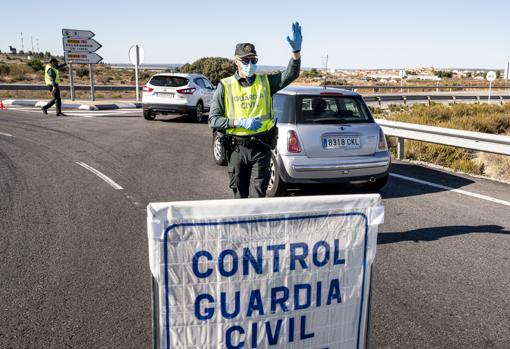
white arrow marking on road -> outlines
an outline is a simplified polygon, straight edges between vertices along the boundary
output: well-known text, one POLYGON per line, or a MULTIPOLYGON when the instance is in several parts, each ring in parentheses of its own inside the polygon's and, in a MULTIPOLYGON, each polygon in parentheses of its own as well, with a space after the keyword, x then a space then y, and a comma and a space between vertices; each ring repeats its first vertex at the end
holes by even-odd
POLYGON ((103 180, 115 189, 117 190, 121 190, 124 188, 115 182, 110 178, 104 174, 92 167, 82 162, 77 162, 75 163, 79 165, 93 173, 103 180))
POLYGON ((459 189, 457 189, 442 185, 405 176, 396 174, 394 173, 390 173, 390 176, 405 180, 410 181, 417 183, 422 184, 441 189, 458 193, 464 195, 472 197, 507 206, 510 206, 510 202, 502 200, 488 196, 467 191, 459 189))
POLYGON ((0 135, 8 137, 13 137, 13 135, 6 133, 0 132, 0 135))

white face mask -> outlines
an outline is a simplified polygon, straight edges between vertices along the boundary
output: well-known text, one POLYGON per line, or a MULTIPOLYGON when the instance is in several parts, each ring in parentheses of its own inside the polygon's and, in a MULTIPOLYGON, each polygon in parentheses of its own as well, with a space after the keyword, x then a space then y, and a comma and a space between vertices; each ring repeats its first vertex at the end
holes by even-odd
POLYGON ((255 74, 257 67, 257 65, 250 62, 250 63, 246 65, 241 62, 241 69, 244 74, 246 74, 246 76, 251 77, 255 74))

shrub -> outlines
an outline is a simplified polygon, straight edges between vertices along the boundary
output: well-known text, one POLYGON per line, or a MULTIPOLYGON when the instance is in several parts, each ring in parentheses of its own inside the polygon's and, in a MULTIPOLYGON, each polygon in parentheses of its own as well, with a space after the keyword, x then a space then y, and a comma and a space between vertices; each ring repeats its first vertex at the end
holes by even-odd
POLYGON ((81 78, 85 77, 89 75, 89 70, 86 66, 80 65, 76 70, 76 75, 81 78))
POLYGON ((0 63, 0 76, 9 75, 10 71, 11 71, 10 66, 6 64, 0 63))
POLYGON ((43 63, 39 60, 38 59, 34 59, 26 63, 28 67, 29 67, 35 72, 44 71, 44 67, 43 63))

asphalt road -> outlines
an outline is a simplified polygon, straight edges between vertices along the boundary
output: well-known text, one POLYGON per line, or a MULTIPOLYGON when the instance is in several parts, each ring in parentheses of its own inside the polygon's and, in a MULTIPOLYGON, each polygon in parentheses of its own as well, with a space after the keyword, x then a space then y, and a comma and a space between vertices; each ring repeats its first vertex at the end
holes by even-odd
MULTIPOLYGON (((230 198, 225 168, 214 165, 210 150, 211 136, 207 126, 187 122, 183 117, 169 117, 151 122, 129 115, 139 115, 141 111, 71 113, 69 117, 44 116, 32 110, 0 110, 0 348, 149 348, 151 344, 150 284, 148 263, 145 206, 150 202, 165 201, 230 198), (82 166, 78 161, 102 172, 123 189, 116 189, 82 166)), ((414 182, 394 175, 382 193, 386 210, 385 224, 381 226, 375 265, 370 342, 374 348, 510 348, 510 185, 426 168, 405 163, 395 163, 392 170, 395 175, 410 177, 465 191, 460 193, 414 182), (469 193, 483 194, 485 198, 471 197, 469 193)), ((358 188, 346 185, 297 187, 291 191, 292 195, 322 195, 363 192, 358 188)))

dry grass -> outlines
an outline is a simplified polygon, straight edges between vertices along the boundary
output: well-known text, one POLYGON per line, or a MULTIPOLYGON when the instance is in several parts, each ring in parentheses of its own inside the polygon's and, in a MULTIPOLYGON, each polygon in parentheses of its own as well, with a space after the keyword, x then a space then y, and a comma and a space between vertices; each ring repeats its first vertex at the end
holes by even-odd
MULTIPOLYGON (((373 111, 376 117, 381 117, 386 119, 411 123, 495 134, 510 134, 510 104, 499 105, 477 104, 462 104, 448 105, 436 104, 429 106, 425 105, 403 106, 399 105, 391 106, 385 110, 374 107, 373 111)), ((503 180, 510 180, 510 158, 506 156, 476 152, 459 148, 414 141, 406 141, 405 157, 409 159, 427 162, 451 168, 458 171, 480 175, 484 175, 503 180)), ((389 143, 391 151, 396 153, 396 143, 393 139, 389 143)))

